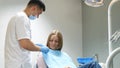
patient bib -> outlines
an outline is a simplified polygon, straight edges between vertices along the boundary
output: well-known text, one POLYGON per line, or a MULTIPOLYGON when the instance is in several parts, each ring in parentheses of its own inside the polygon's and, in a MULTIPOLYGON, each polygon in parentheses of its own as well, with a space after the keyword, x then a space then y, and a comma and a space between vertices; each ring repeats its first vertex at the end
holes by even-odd
POLYGON ((47 54, 44 54, 43 52, 43 56, 46 63, 48 67, 49 68, 63 68, 68 66, 72 68, 77 68, 72 61, 72 59, 64 52, 62 52, 58 50, 51 50, 51 48, 47 54))

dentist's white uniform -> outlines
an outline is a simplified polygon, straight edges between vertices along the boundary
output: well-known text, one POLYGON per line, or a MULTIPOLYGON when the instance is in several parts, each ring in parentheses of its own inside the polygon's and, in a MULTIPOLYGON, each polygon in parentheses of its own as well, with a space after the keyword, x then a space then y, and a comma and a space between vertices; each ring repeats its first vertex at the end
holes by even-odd
POLYGON ((32 68, 31 60, 30 51, 26 50, 21 47, 20 46, 18 42, 18 40, 26 38, 26 39, 30 39, 31 37, 30 21, 26 14, 24 12, 20 12, 18 13, 13 17, 12 18, 9 23, 8 26, 6 34, 5 47, 5 68, 32 68))

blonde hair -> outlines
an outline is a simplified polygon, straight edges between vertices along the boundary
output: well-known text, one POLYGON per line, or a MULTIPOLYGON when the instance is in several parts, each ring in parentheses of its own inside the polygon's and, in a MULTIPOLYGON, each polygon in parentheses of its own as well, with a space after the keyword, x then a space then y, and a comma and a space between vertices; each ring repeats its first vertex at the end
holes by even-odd
POLYGON ((49 42, 52 35, 56 35, 58 38, 58 46, 59 46, 61 47, 56 50, 61 50, 63 45, 63 37, 61 33, 61 32, 58 31, 58 30, 54 30, 49 34, 47 42, 47 45, 50 49, 49 42))

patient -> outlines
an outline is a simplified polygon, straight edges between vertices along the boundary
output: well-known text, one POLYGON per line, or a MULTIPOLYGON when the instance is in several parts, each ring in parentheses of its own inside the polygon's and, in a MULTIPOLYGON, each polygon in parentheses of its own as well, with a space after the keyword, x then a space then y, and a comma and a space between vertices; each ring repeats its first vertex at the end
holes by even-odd
POLYGON ((61 33, 57 30, 53 30, 53 32, 50 32, 52 33, 48 36, 47 45, 50 49, 48 53, 46 54, 42 53, 44 54, 40 53, 38 58, 37 63, 38 68, 77 68, 74 63, 73 63, 71 58, 64 52, 61 51, 63 44, 63 38, 61 33))

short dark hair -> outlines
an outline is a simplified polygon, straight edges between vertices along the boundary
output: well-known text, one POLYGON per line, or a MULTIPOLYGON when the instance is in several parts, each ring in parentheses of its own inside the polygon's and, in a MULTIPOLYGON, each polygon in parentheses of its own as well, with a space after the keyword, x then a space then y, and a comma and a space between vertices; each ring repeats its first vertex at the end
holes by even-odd
POLYGON ((28 6, 30 6, 37 5, 41 10, 42 8, 44 12, 45 10, 45 4, 40 0, 30 0, 28 4, 28 6))

